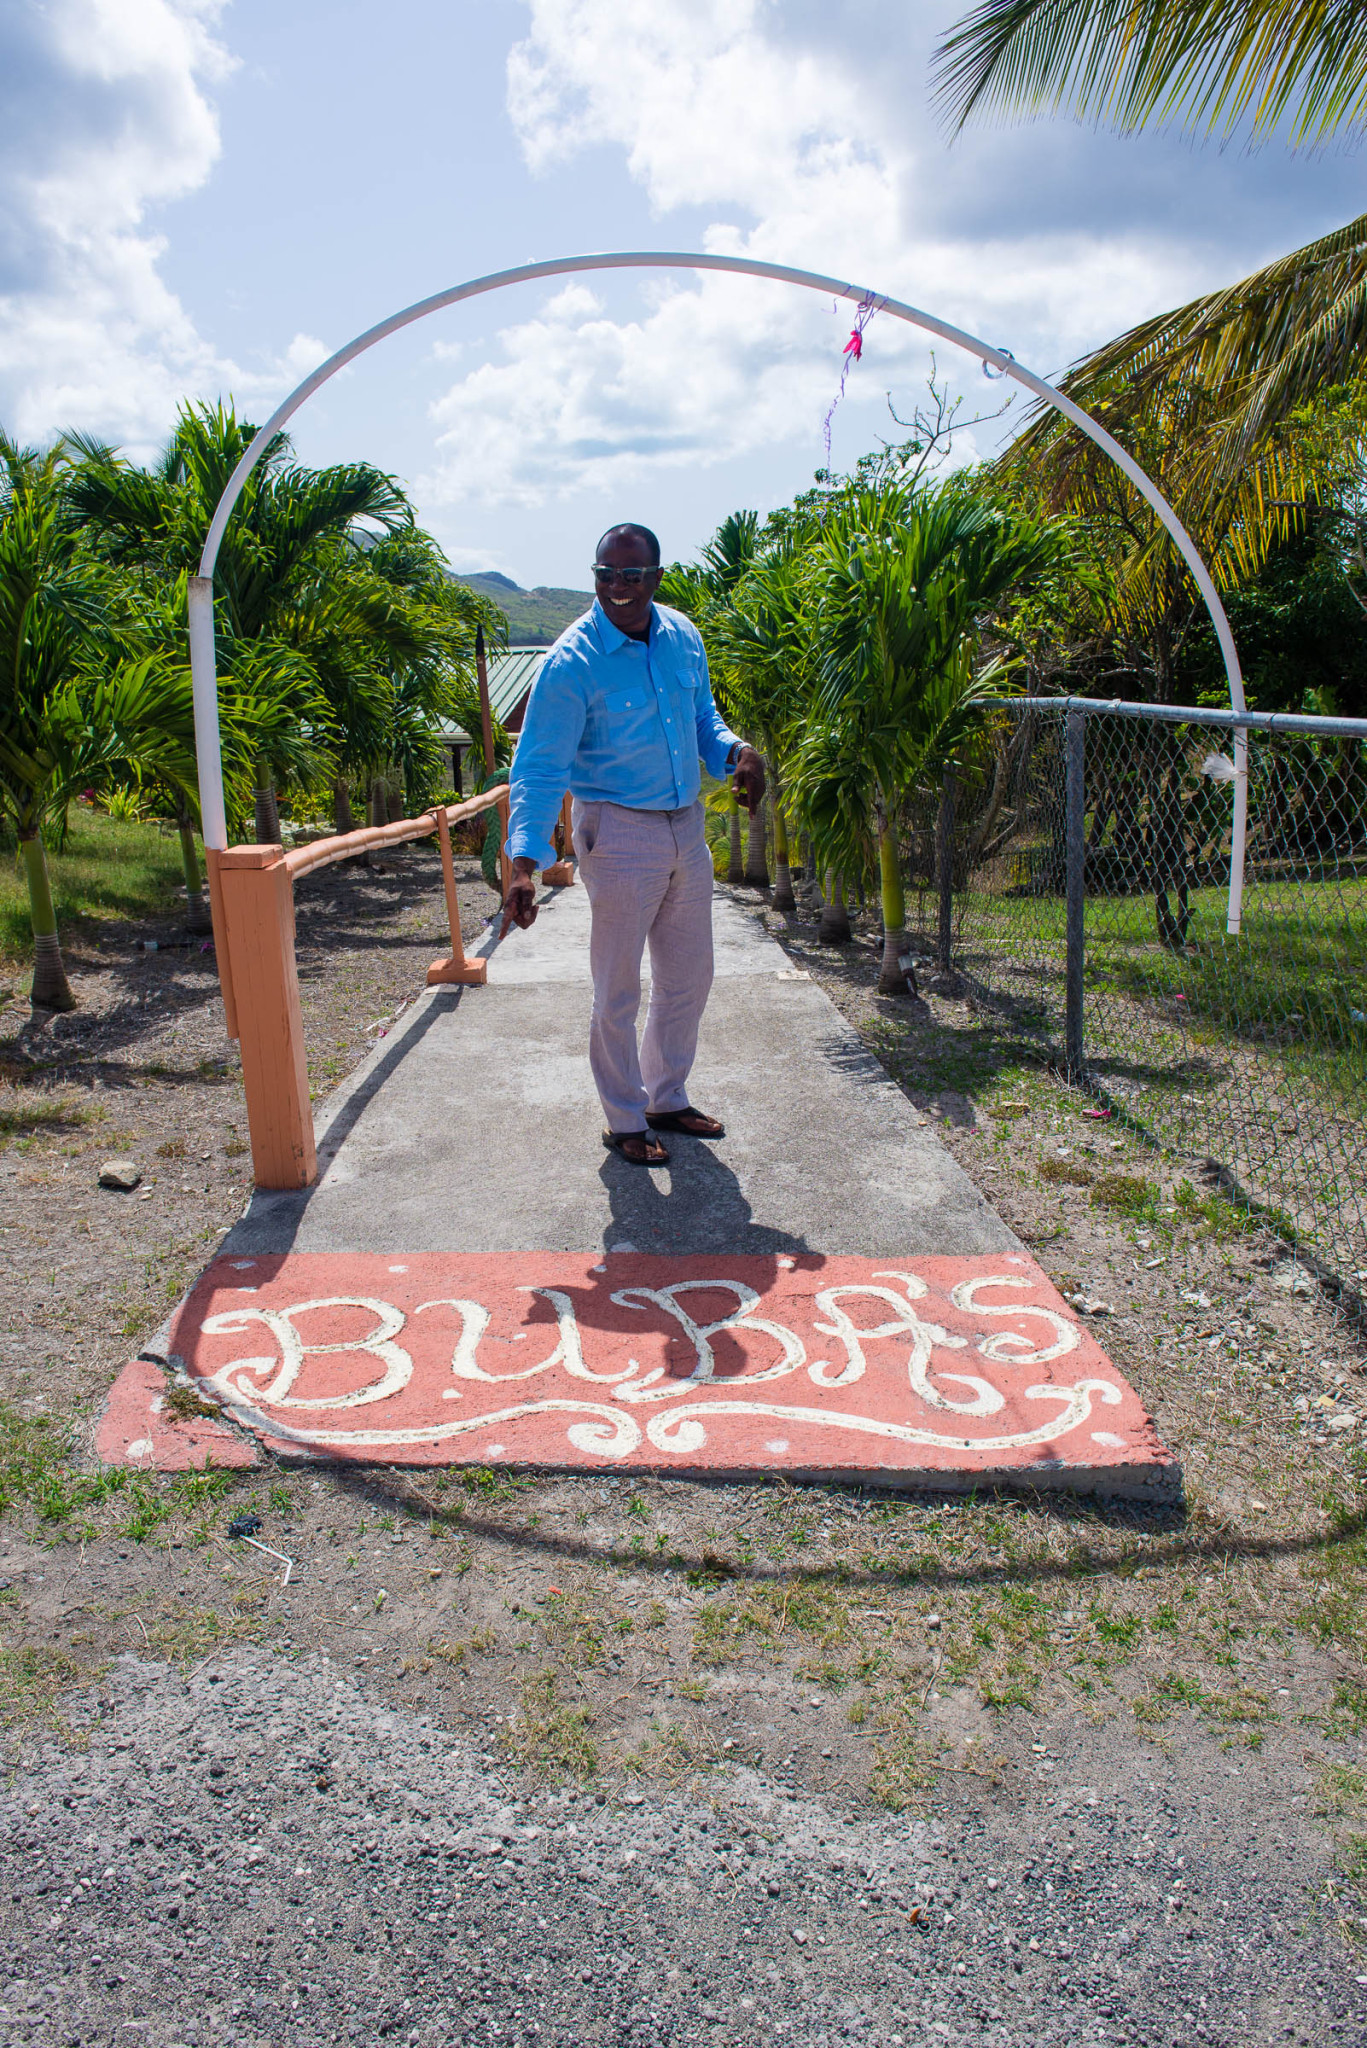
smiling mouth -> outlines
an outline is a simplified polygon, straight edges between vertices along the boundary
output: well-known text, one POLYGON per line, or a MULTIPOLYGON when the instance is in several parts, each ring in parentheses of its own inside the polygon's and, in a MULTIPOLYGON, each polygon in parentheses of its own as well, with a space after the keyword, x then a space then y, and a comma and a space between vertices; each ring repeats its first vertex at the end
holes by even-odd
POLYGON ((615 606, 622 607, 628 606, 633 604, 637 601, 635 597, 631 596, 625 597, 611 597, 609 601, 615 606))

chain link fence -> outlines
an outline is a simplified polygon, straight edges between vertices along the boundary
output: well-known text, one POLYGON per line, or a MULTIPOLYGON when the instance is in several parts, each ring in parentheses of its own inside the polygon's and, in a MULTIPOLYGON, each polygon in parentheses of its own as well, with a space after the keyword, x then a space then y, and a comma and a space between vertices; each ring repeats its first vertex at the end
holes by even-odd
POLYGON ((1347 1292, 1361 1299, 1367 1268, 1367 721, 1258 716, 1070 699, 1033 699, 999 705, 976 762, 903 820, 909 926, 922 948, 957 970, 985 1023, 1032 1042, 1160 1147, 1210 1162, 1233 1198, 1264 1213, 1347 1292), (1246 763, 1246 849, 1237 860, 1236 793, 1246 763))

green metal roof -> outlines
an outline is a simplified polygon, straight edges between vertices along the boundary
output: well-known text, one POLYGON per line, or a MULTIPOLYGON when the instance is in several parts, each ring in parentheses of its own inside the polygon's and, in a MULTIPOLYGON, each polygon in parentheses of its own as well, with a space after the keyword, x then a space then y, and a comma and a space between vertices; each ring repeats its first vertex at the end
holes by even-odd
MULTIPOLYGON (((533 684, 549 649, 542 646, 514 647, 490 657, 487 665, 491 708, 496 718, 505 722, 516 709, 533 684)), ((459 726, 442 724, 439 729, 443 741, 468 741, 471 737, 459 726)))
POLYGON ((545 647, 514 647, 493 657, 487 664, 491 705, 495 716, 504 721, 515 710, 534 682, 549 649, 545 647))

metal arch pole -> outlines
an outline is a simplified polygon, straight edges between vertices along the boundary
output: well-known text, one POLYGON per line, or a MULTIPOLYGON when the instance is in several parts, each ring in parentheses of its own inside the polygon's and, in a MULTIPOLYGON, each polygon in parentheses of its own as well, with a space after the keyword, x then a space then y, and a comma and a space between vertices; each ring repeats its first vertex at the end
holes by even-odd
MULTIPOLYGON (((1224 662, 1233 710, 1245 710, 1241 671, 1228 618, 1205 563, 1178 516, 1150 478, 1114 438, 1074 402, 998 348, 910 304, 821 273, 744 258, 695 253, 654 251, 602 253, 523 265, 480 277, 420 300, 362 333, 326 360, 296 387, 257 433, 229 479, 211 521, 201 557, 198 576, 211 586, 219 547, 237 498, 268 444, 310 396, 342 368, 389 335, 441 309, 511 285, 584 272, 636 268, 683 269, 749 275, 792 284, 856 302, 873 299, 879 309, 954 344, 1011 377, 1067 417, 1119 466, 1152 508, 1182 554, 1210 614, 1224 662)), ((201 809, 207 846, 212 815, 217 831, 224 812, 221 761, 218 748, 212 605, 197 644, 192 633, 201 809), (207 704, 213 698, 213 748, 205 752, 209 738, 207 704), (203 746, 198 705, 202 697, 206 705, 203 746)), ((1234 821, 1227 929, 1236 934, 1240 926, 1247 811, 1247 737, 1236 731, 1234 821)))

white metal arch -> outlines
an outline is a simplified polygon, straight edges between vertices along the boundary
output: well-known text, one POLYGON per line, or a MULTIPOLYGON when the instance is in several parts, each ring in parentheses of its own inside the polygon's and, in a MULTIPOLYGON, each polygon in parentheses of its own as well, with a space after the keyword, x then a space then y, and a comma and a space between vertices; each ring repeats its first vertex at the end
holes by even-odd
MULTIPOLYGON (((643 268, 728 272, 793 284, 856 302, 872 299, 878 309, 952 343, 1009 376, 1066 416, 1111 457, 1145 498, 1178 547, 1200 591, 1216 631, 1226 671, 1233 710, 1246 710, 1240 667, 1229 622, 1207 566, 1172 507, 1140 466, 1102 427, 1070 399, 1001 350, 927 312, 840 279, 783 265, 721 255, 658 251, 606 253, 563 258, 515 267, 471 280, 423 299, 371 327, 328 358, 296 387, 259 430, 231 476, 211 520, 196 577, 189 584, 189 619, 196 744, 204 844, 219 850, 227 847, 219 726, 212 595, 215 564, 226 525, 243 486, 271 439, 306 401, 340 369, 389 335, 445 307, 516 284, 588 271, 643 268)), ((1240 928, 1247 813, 1247 738, 1243 727, 1234 728, 1235 791, 1227 929, 1235 934, 1240 928)))

